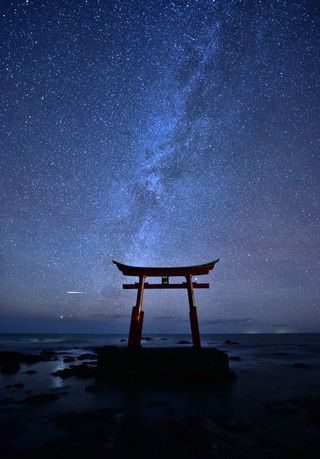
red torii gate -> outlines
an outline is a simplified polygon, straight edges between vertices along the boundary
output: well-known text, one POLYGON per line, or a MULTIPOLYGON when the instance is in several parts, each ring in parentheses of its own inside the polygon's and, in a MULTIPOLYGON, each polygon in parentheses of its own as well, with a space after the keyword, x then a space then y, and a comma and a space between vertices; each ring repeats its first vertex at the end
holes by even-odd
POLYGON ((128 343, 128 348, 139 348, 141 343, 143 320, 144 313, 142 309, 143 293, 145 289, 166 289, 170 288, 177 289, 186 288, 188 292, 189 305, 190 309, 189 313, 193 344, 194 348, 201 348, 199 328, 194 296, 194 288, 209 288, 209 283, 198 283, 192 281, 192 275, 206 275, 212 270, 219 259, 212 261, 212 262, 200 265, 180 267, 144 267, 128 266, 113 260, 113 262, 125 276, 139 276, 139 282, 132 284, 123 284, 123 289, 138 289, 137 296, 136 306, 132 308, 131 320, 128 343), (182 276, 186 278, 186 282, 169 284, 169 276, 182 276), (145 277, 162 277, 162 283, 158 284, 145 282, 145 277))

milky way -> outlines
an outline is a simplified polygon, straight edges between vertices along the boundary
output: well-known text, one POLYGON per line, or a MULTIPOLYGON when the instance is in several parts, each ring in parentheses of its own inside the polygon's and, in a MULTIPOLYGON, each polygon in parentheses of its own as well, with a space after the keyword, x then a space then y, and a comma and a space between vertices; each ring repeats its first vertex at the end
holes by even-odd
MULTIPOLYGON (((319 4, 309 1, 171 1, 27 0, 1 2, 1 204, 1 331, 127 331, 130 311, 135 300, 133 292, 121 290, 122 279, 111 259, 134 265, 184 265, 222 259, 210 276, 211 290, 197 292, 200 327, 205 332, 241 331, 246 332, 320 331, 320 241, 319 233, 320 169, 319 158, 320 136, 319 109, 320 41, 319 4)), ((188 309, 185 291, 148 291, 145 300, 145 331, 188 331, 188 309)))

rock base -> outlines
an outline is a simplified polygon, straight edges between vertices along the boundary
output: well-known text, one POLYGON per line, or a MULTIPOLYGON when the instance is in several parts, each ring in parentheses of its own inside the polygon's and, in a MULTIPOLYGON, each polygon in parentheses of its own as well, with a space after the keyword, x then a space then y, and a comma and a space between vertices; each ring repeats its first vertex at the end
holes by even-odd
POLYGON ((97 376, 105 376, 108 380, 135 381, 148 381, 153 380, 170 382, 179 381, 190 382, 229 381, 234 378, 234 373, 230 370, 228 360, 227 354, 216 349, 210 348, 195 349, 191 348, 148 348, 132 349, 107 346, 97 350, 97 376))

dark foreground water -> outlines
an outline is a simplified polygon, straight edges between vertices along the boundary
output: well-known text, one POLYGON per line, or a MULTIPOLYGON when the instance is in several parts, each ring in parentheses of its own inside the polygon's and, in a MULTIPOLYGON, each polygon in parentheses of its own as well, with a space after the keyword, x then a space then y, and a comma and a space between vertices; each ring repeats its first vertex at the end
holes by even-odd
MULTIPOLYGON (((217 458, 264 457, 318 457, 320 442, 320 334, 218 335, 202 335, 203 346, 216 347, 230 356, 230 365, 237 377, 231 384, 216 386, 212 384, 197 385, 183 384, 141 384, 133 386, 125 381, 119 384, 101 383, 93 379, 63 378, 51 375, 56 371, 70 366, 71 362, 63 362, 66 357, 76 358, 104 344, 126 345, 124 335, 8 335, 0 335, 0 349, 36 353, 46 350, 53 350, 55 360, 31 365, 22 364, 20 370, 13 374, 0 374, 0 457, 79 457, 83 454, 93 457, 217 458), (35 403, 30 396, 44 393, 57 395, 35 403)), ((180 346, 177 341, 190 339, 189 335, 150 335, 150 340, 142 342, 145 347, 180 346)), ((82 363, 78 359, 73 364, 82 363)))

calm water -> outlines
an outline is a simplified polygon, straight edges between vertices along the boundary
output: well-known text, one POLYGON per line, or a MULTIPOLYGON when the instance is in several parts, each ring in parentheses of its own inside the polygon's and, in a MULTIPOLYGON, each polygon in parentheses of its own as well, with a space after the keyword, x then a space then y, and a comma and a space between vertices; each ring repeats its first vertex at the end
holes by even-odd
MULTIPOLYGON (((208 334, 202 336, 202 346, 207 347, 215 347, 226 352, 231 357, 230 366, 236 374, 237 378, 232 392, 237 394, 238 400, 244 399, 248 397, 260 399, 265 395, 265 390, 272 397, 281 397, 294 396, 298 393, 302 393, 320 397, 319 383, 320 379, 320 334, 208 334), (296 363, 303 364, 306 368, 293 368, 296 363), (228 344, 225 340, 230 340, 233 344, 228 344), (232 357, 240 358, 234 361, 232 357)), ((38 378, 30 378, 21 371, 16 375, 0 375, 0 389, 17 379, 27 384, 29 388, 34 389, 39 382, 50 387, 56 387, 67 383, 51 376, 51 372, 69 366, 63 362, 63 355, 76 356, 93 348, 105 345, 113 345, 126 346, 126 342, 120 340, 126 339, 126 335, 111 334, 0 334, 0 350, 7 350, 38 353, 42 350, 49 349, 56 351, 62 356, 56 362, 44 362, 37 365, 38 378)), ((162 335, 150 335, 151 340, 142 342, 143 347, 154 347, 179 346, 178 341, 183 340, 190 340, 190 335, 176 334, 162 335)), ((24 370, 31 368, 23 365, 24 370)))
MULTIPOLYGON (((286 350, 296 354, 300 352, 304 355, 307 352, 316 354, 320 349, 320 334, 202 334, 202 345, 205 347, 217 347, 224 350, 227 347, 230 351, 231 347, 223 343, 228 339, 238 344, 232 345, 232 349, 245 353, 256 350, 269 352, 280 347, 283 352, 286 350)), ((119 340, 128 338, 126 334, 0 334, 0 346, 2 350, 36 351, 46 349, 60 350, 64 349, 93 347, 107 345, 127 345, 119 340)), ((191 340, 190 334, 151 334, 152 341, 143 341, 143 347, 153 347, 178 346, 177 342, 180 340, 191 340)))
MULTIPOLYGON (((14 443, 19 452, 31 450, 45 440, 55 439, 57 434, 50 419, 60 413, 102 409, 107 407, 119 410, 120 417, 127 413, 136 413, 151 422, 166 422, 169 418, 180 422, 188 416, 198 416, 205 419, 217 414, 228 414, 244 419, 258 430, 257 435, 272 431, 278 441, 284 441, 287 446, 294 445, 298 450, 302 450, 305 439, 312 435, 317 439, 317 433, 308 421, 304 422, 303 413, 297 421, 291 417, 271 417, 267 407, 271 403, 282 403, 290 399, 317 400, 320 404, 320 334, 228 334, 202 335, 202 345, 208 347, 215 347, 226 352, 231 357, 238 357, 238 360, 230 360, 230 366, 236 374, 236 380, 226 387, 173 387, 169 388, 154 384, 136 388, 112 384, 105 384, 96 392, 87 391, 86 387, 96 383, 93 378, 85 379, 72 378, 64 380, 51 374, 70 365, 62 361, 66 355, 75 357, 93 348, 104 345, 126 345, 126 335, 44 334, 0 334, 0 350, 22 351, 38 353, 43 350, 51 349, 57 352, 57 361, 41 362, 30 366, 23 364, 19 372, 12 375, 0 374, 0 412, 4 422, 18 422, 29 428, 14 443), (30 408, 23 401, 27 395, 52 391, 61 392, 61 397, 53 402, 30 408), (33 368, 37 373, 32 376, 24 372, 33 368), (23 389, 16 389, 11 386, 17 383, 23 384, 23 389), (302 368, 295 368, 296 363, 303 364, 302 368), (282 432, 288 432, 284 440, 282 432)), ((190 335, 162 335, 150 335, 151 341, 143 341, 144 347, 161 346, 178 346, 178 340, 190 340, 190 335)))
MULTIPOLYGON (((302 359, 316 366, 320 364, 320 333, 308 333, 304 334, 202 334, 202 347, 216 347, 226 352, 230 355, 238 355, 242 361, 253 360, 258 357, 276 361, 283 360, 302 359), (224 342, 228 340, 232 341, 232 345, 224 342)), ((124 334, 0 334, 0 349, 13 351, 36 352, 47 349, 80 352, 84 349, 107 345, 126 346, 126 341, 120 341, 128 337, 124 334)), ((156 335, 152 333, 150 341, 142 341, 143 347, 179 347, 178 340, 191 340, 190 335, 184 334, 168 335, 162 334, 156 335)))

